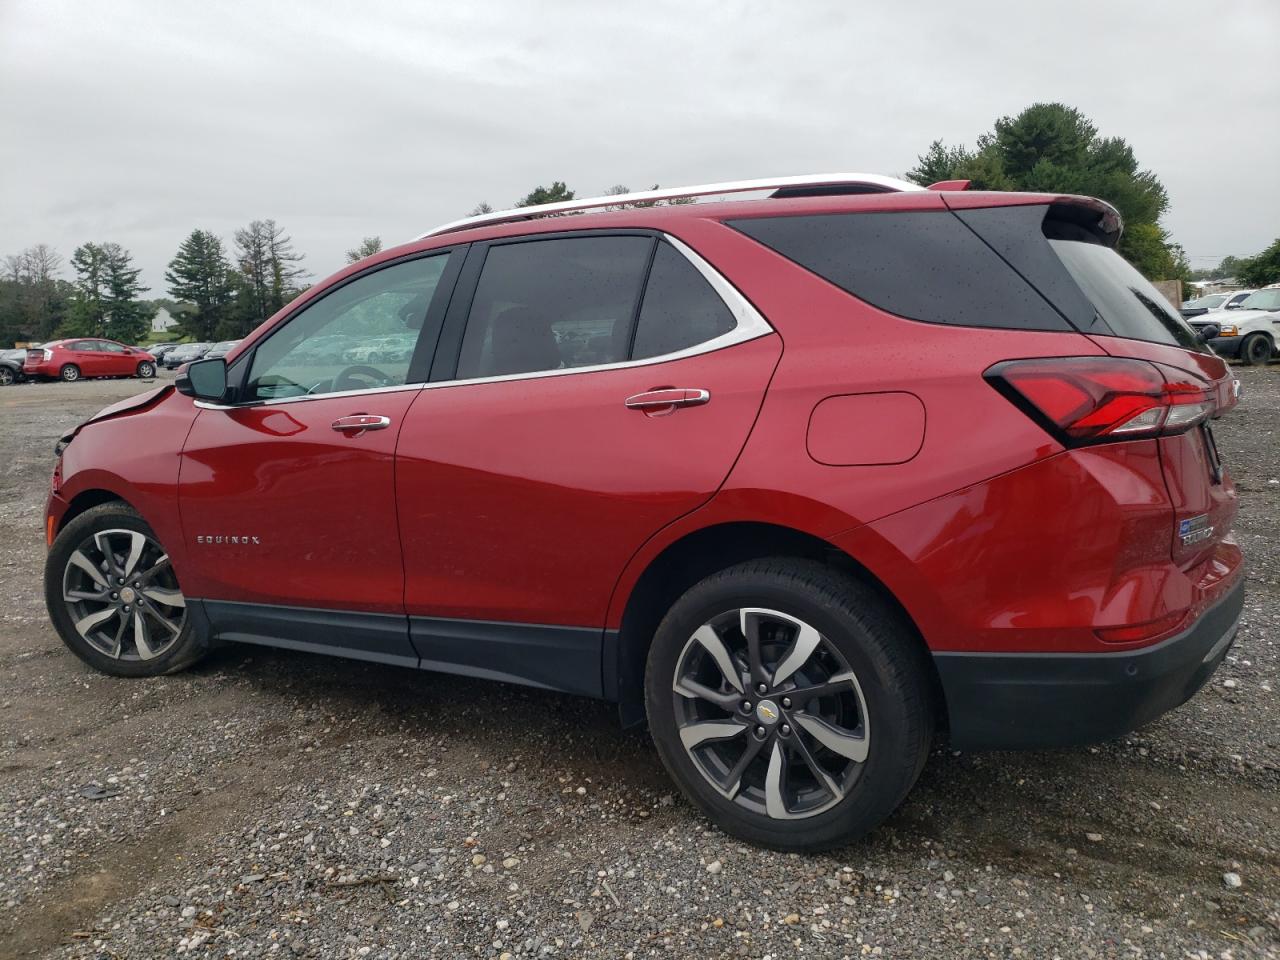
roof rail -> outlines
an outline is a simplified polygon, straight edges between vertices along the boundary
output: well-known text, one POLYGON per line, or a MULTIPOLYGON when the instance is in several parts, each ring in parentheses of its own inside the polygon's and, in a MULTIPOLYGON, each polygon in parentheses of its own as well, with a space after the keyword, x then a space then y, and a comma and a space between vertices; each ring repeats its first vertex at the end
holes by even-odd
POLYGON ((847 173, 830 173, 745 180, 661 189, 522 207, 472 216, 447 223, 422 234, 419 239, 475 227, 627 204, 648 204, 658 201, 773 190, 784 196, 820 195, 823 188, 831 188, 831 192, 853 192, 858 188, 866 188, 862 192, 894 192, 923 190, 919 185, 895 178, 873 174, 847 173))

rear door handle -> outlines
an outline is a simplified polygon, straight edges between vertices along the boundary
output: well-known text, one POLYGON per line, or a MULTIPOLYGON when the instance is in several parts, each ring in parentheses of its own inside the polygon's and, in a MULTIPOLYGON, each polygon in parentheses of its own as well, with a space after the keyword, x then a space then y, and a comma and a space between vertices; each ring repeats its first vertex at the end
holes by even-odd
POLYGON ((332 429, 339 432, 355 435, 370 430, 378 430, 387 428, 391 423, 390 418, 385 416, 362 414, 356 414, 337 419, 331 425, 332 429))
POLYGON ((674 407, 695 406, 708 403, 710 399, 709 390, 698 388, 664 388, 645 392, 628 397, 625 401, 625 406, 631 409, 652 410, 674 407))

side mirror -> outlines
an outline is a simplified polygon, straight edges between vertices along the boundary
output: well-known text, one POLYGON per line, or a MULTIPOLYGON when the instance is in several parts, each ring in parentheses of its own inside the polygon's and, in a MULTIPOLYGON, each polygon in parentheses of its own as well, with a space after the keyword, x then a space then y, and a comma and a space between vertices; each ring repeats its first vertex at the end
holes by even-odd
POLYGON ((1207 323, 1199 328, 1198 337, 1199 342, 1203 343, 1218 337, 1221 333, 1221 329, 1219 325, 1212 323, 1207 323))
POLYGON ((1225 309, 1230 310, 1240 309, 1240 302, 1233 302, 1225 305, 1225 309))
POLYGON ((227 386, 227 367, 223 358, 197 360, 186 364, 176 377, 175 387, 178 392, 201 400, 220 401, 225 397, 227 386))

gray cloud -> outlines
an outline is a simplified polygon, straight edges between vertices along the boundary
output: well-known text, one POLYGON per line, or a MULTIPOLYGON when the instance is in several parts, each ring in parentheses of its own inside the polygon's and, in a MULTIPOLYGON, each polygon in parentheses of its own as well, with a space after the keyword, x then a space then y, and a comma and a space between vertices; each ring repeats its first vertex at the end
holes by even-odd
POLYGON ((317 278, 339 267, 343 250, 373 233, 395 243, 465 213, 480 199, 503 207, 538 183, 563 178, 583 196, 621 182, 634 188, 830 169, 902 174, 934 137, 970 143, 996 119, 1038 100, 1061 100, 1083 109, 1106 135, 1123 135, 1168 187, 1173 203, 1164 223, 1202 266, 1224 254, 1252 254, 1280 235, 1280 128, 1272 117, 1280 95, 1275 46, 1280 30, 1280 5, 1273 0, 1143 3, 737 3, 712 6, 679 0, 457 4, 265 2, 250 3, 3 0, 0 17, 0 254, 45 241, 67 256, 83 240, 116 240, 131 249, 156 295, 162 292, 164 266, 185 234, 198 225, 225 236, 252 218, 274 217, 289 230, 317 278))

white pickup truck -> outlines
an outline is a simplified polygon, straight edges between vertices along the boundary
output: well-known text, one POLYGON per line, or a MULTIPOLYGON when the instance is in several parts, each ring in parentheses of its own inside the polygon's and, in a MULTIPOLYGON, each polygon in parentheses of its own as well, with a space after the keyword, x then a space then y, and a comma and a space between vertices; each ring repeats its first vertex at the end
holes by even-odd
POLYGON ((1231 310, 1220 309, 1192 318, 1188 321, 1197 331, 1204 332, 1211 325, 1217 327, 1217 333, 1208 337, 1208 342, 1220 356, 1240 359, 1246 365, 1264 364, 1269 360, 1280 356, 1280 284, 1273 284, 1251 294, 1231 310))

